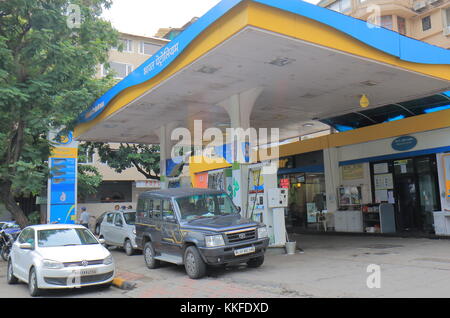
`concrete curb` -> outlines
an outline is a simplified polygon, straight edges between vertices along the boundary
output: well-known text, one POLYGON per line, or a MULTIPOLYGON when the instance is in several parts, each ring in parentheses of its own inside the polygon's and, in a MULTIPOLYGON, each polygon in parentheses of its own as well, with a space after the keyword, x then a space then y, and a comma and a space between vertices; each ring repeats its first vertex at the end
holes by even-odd
POLYGON ((113 279, 112 284, 114 286, 124 290, 131 290, 135 288, 136 287, 136 283, 135 282, 127 281, 125 279, 118 277, 117 277, 113 279))

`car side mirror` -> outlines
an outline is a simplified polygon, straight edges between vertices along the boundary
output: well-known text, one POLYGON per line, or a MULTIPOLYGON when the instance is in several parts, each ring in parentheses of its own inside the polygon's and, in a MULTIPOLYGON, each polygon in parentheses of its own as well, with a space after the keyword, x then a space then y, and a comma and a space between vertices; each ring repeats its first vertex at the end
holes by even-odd
POLYGON ((32 244, 28 243, 23 243, 19 245, 20 249, 28 250, 32 250, 33 248, 32 244))
POLYGON ((240 208, 242 207, 238 206, 237 209, 239 213, 240 213, 242 209, 240 208))
POLYGON ((102 239, 98 239, 98 242, 103 245, 104 243, 105 245, 105 241, 102 237, 102 239))

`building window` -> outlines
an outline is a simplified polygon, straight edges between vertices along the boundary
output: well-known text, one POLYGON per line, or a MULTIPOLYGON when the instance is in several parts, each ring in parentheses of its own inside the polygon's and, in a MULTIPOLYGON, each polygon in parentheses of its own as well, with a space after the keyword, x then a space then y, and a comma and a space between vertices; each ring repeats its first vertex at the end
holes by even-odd
POLYGON ((427 30, 431 29, 432 25, 431 24, 431 16, 427 16, 422 19, 422 27, 423 31, 427 31, 427 30))
POLYGON ((351 4, 351 0, 339 0, 335 2, 328 6, 327 7, 328 9, 339 12, 343 12, 351 10, 352 6, 351 4))
POLYGON ((112 71, 113 72, 115 77, 121 79, 125 77, 130 74, 133 70, 133 66, 129 64, 122 63, 116 62, 109 62, 110 68, 108 71, 104 66, 102 69, 102 75, 105 76, 110 72, 112 71))
POLYGON ((132 41, 132 40, 125 39, 121 39, 121 40, 123 44, 123 52, 133 52, 132 41))
POLYGON ((83 164, 92 164, 94 161, 94 153, 93 151, 89 151, 89 149, 84 149, 80 147, 79 152, 78 159, 78 163, 83 164))
POLYGON ((112 211, 114 208, 115 203, 128 202, 126 203, 132 202, 132 195, 133 181, 103 181, 98 188, 96 193, 92 194, 80 199, 80 202, 85 203, 111 203, 113 204, 108 208, 112 211))
POLYGON ((140 54, 152 55, 156 53, 161 47, 161 46, 156 44, 145 42, 141 42, 140 45, 140 54))
POLYGON ((393 19, 392 15, 387 15, 389 16, 381 16, 380 23, 381 27, 383 27, 387 29, 393 30, 393 19))
POLYGON ((340 1, 341 3, 341 9, 342 11, 340 12, 344 12, 350 10, 351 10, 352 6, 352 4, 351 0, 342 0, 340 1))
POLYGON ((450 27, 450 8, 446 8, 448 9, 445 9, 445 19, 446 17, 445 25, 447 28, 450 27))
MULTIPOLYGON (((120 42, 123 46, 123 52, 129 52, 127 53, 133 52, 133 41, 128 39, 119 39, 119 44, 120 42)), ((118 50, 118 47, 113 47, 114 50, 118 50)))
POLYGON ((397 21, 398 33, 403 34, 401 35, 406 35, 406 21, 405 19, 401 17, 397 17, 397 21))

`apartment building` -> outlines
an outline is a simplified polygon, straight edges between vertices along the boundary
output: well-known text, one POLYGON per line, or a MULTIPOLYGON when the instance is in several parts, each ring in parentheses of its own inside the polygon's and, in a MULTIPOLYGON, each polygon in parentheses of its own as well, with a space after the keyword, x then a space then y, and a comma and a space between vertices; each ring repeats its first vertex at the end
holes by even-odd
POLYGON ((174 28, 170 27, 166 28, 160 28, 155 35, 156 38, 161 38, 165 39, 172 40, 187 28, 198 20, 198 17, 195 17, 181 27, 179 28, 174 28))
POLYGON ((321 0, 318 5, 356 18, 361 19, 392 30, 413 38, 438 46, 448 49, 450 48, 450 0, 321 0))
MULTIPOLYGON (((153 37, 146 37, 128 34, 124 33, 120 33, 120 41, 123 46, 123 50, 119 52, 118 48, 113 48, 110 50, 108 62, 117 79, 120 80, 128 75, 154 54, 163 46, 171 40, 153 37)), ((105 76, 108 71, 104 65, 99 65, 98 77, 105 76)))
MULTIPOLYGON (((89 164, 95 166, 103 176, 103 181, 96 194, 90 196, 79 201, 78 207, 84 206, 87 207, 92 216, 96 216, 108 210, 112 210, 115 205, 136 207, 137 198, 141 192, 159 188, 159 181, 152 180, 148 180, 134 168, 130 168, 120 173, 116 172, 108 166, 106 162, 101 161, 98 154, 94 153, 87 153, 79 157, 79 164, 89 164)), ((151 37, 146 37, 124 33, 120 33, 120 40, 124 49, 120 52, 117 47, 110 50, 108 62, 110 66, 109 70, 105 65, 99 65, 97 75, 99 77, 105 76, 108 72, 112 72, 118 81, 122 79, 128 75, 159 50, 163 46, 170 41, 166 39, 151 37)), ((111 148, 119 147, 119 144, 110 143, 111 148)))

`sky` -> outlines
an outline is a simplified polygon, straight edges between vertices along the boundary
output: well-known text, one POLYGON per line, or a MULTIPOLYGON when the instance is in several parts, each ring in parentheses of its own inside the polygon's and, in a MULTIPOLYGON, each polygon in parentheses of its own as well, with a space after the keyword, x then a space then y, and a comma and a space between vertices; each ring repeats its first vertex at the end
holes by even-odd
MULTIPOLYGON (((154 36, 159 28, 168 27, 180 27, 189 21, 194 17, 201 17, 221 0, 113 0, 113 4, 111 9, 104 12, 103 16, 106 20, 110 21, 115 28, 121 32, 145 36, 154 36)), ((311 3, 316 3, 320 0, 304 0, 311 3)))

